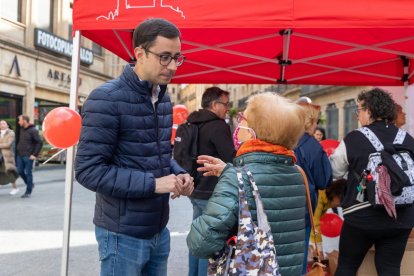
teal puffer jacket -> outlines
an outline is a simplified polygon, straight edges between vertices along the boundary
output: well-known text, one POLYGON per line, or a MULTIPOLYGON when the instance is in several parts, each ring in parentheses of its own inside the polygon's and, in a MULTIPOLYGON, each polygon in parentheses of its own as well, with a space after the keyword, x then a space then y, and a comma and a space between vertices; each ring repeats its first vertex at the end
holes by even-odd
MULTIPOLYGON (((257 184, 274 238, 278 260, 282 275, 290 276, 301 275, 303 265, 305 248, 305 235, 306 193, 302 175, 294 165, 291 157, 261 152, 255 152, 242 155, 234 159, 234 166, 243 166, 251 171, 257 184)), ((190 252, 195 256, 201 258, 209 258, 223 249, 228 238, 232 235, 236 234, 238 222, 239 203, 238 190, 238 184, 235 167, 227 165, 220 177, 203 215, 194 220, 189 234, 187 238, 187 242, 190 252)), ((253 218, 256 222, 256 207, 252 193, 252 189, 248 181, 247 175, 243 173, 244 182, 247 193, 248 202, 253 218)))

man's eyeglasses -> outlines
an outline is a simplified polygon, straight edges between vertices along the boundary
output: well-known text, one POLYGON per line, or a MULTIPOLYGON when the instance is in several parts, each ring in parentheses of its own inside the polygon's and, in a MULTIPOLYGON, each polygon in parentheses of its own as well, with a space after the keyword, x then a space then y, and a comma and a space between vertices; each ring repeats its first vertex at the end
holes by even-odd
POLYGON ((177 55, 173 56, 169 54, 158 54, 151 51, 145 48, 143 48, 146 52, 150 53, 158 57, 159 57, 159 61, 162 66, 168 66, 171 62, 173 59, 175 62, 177 67, 182 65, 185 59, 185 56, 181 55, 177 55))
POLYGON ((230 107, 230 102, 226 102, 216 101, 217 102, 226 106, 226 107, 230 107))
POLYGON ((237 122, 239 123, 244 120, 247 121, 247 120, 243 113, 242 112, 238 112, 237 117, 237 122))

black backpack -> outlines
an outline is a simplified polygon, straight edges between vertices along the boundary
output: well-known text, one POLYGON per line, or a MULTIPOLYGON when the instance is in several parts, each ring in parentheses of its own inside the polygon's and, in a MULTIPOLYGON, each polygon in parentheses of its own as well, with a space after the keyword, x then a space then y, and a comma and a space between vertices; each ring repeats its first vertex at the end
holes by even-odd
POLYGON ((186 121, 185 123, 178 126, 175 139, 173 150, 173 157, 181 167, 187 171, 195 180, 198 176, 197 167, 198 167, 196 162, 198 154, 198 137, 199 127, 197 124, 193 124, 186 121))

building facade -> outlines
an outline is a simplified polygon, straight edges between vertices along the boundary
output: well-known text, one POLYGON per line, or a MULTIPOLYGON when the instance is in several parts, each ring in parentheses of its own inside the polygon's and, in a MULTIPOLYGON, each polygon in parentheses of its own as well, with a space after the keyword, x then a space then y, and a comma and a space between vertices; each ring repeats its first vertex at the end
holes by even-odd
MULTIPOLYGON (((13 127, 17 127, 16 117, 23 113, 28 115, 40 131, 43 120, 48 111, 56 107, 69 105, 69 97, 71 77, 72 35, 72 8, 73 0, 0 0, 0 118, 8 121, 13 127)), ((80 65, 80 82, 78 96, 78 103, 79 109, 91 90, 108 80, 119 75, 126 63, 105 49, 85 38, 81 38, 80 65)))
MULTIPOLYGON (((55 107, 68 105, 69 101, 70 79, 72 48, 72 1, 68 0, 0 0, 0 58, 1 62, 0 73, 0 104, 5 107, 0 114, 2 118, 9 119, 13 125, 15 116, 21 113, 28 114, 34 121, 36 125, 40 125, 46 112, 55 107)), ((81 38, 81 51, 80 82, 78 99, 80 107, 90 91, 104 82, 118 75, 122 69, 124 62, 114 55, 85 38, 81 38)))

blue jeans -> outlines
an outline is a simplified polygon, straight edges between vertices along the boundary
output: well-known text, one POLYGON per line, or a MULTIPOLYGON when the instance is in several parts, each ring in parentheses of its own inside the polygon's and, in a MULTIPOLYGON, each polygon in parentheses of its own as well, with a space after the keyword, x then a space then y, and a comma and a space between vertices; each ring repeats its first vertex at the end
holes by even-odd
POLYGON ((24 193, 30 194, 32 193, 33 185, 33 175, 32 177, 33 161, 27 156, 16 156, 16 164, 18 172, 21 178, 22 178, 26 185, 26 192, 24 193))
POLYGON ((98 244, 99 252, 99 256, 101 264, 100 276, 117 276, 132 275, 136 276, 145 275, 154 275, 167 276, 167 265, 170 248, 170 232, 166 227, 159 233, 155 235, 150 239, 140 239, 127 235, 111 232, 96 225, 95 233, 98 244))
MULTIPOLYGON (((189 276, 207 276, 208 260, 206 259, 200 259, 193 256, 189 252, 189 276)), ((208 201, 209 200, 195 199, 190 199, 193 206, 193 220, 202 215, 203 212, 206 208, 208 201)))

